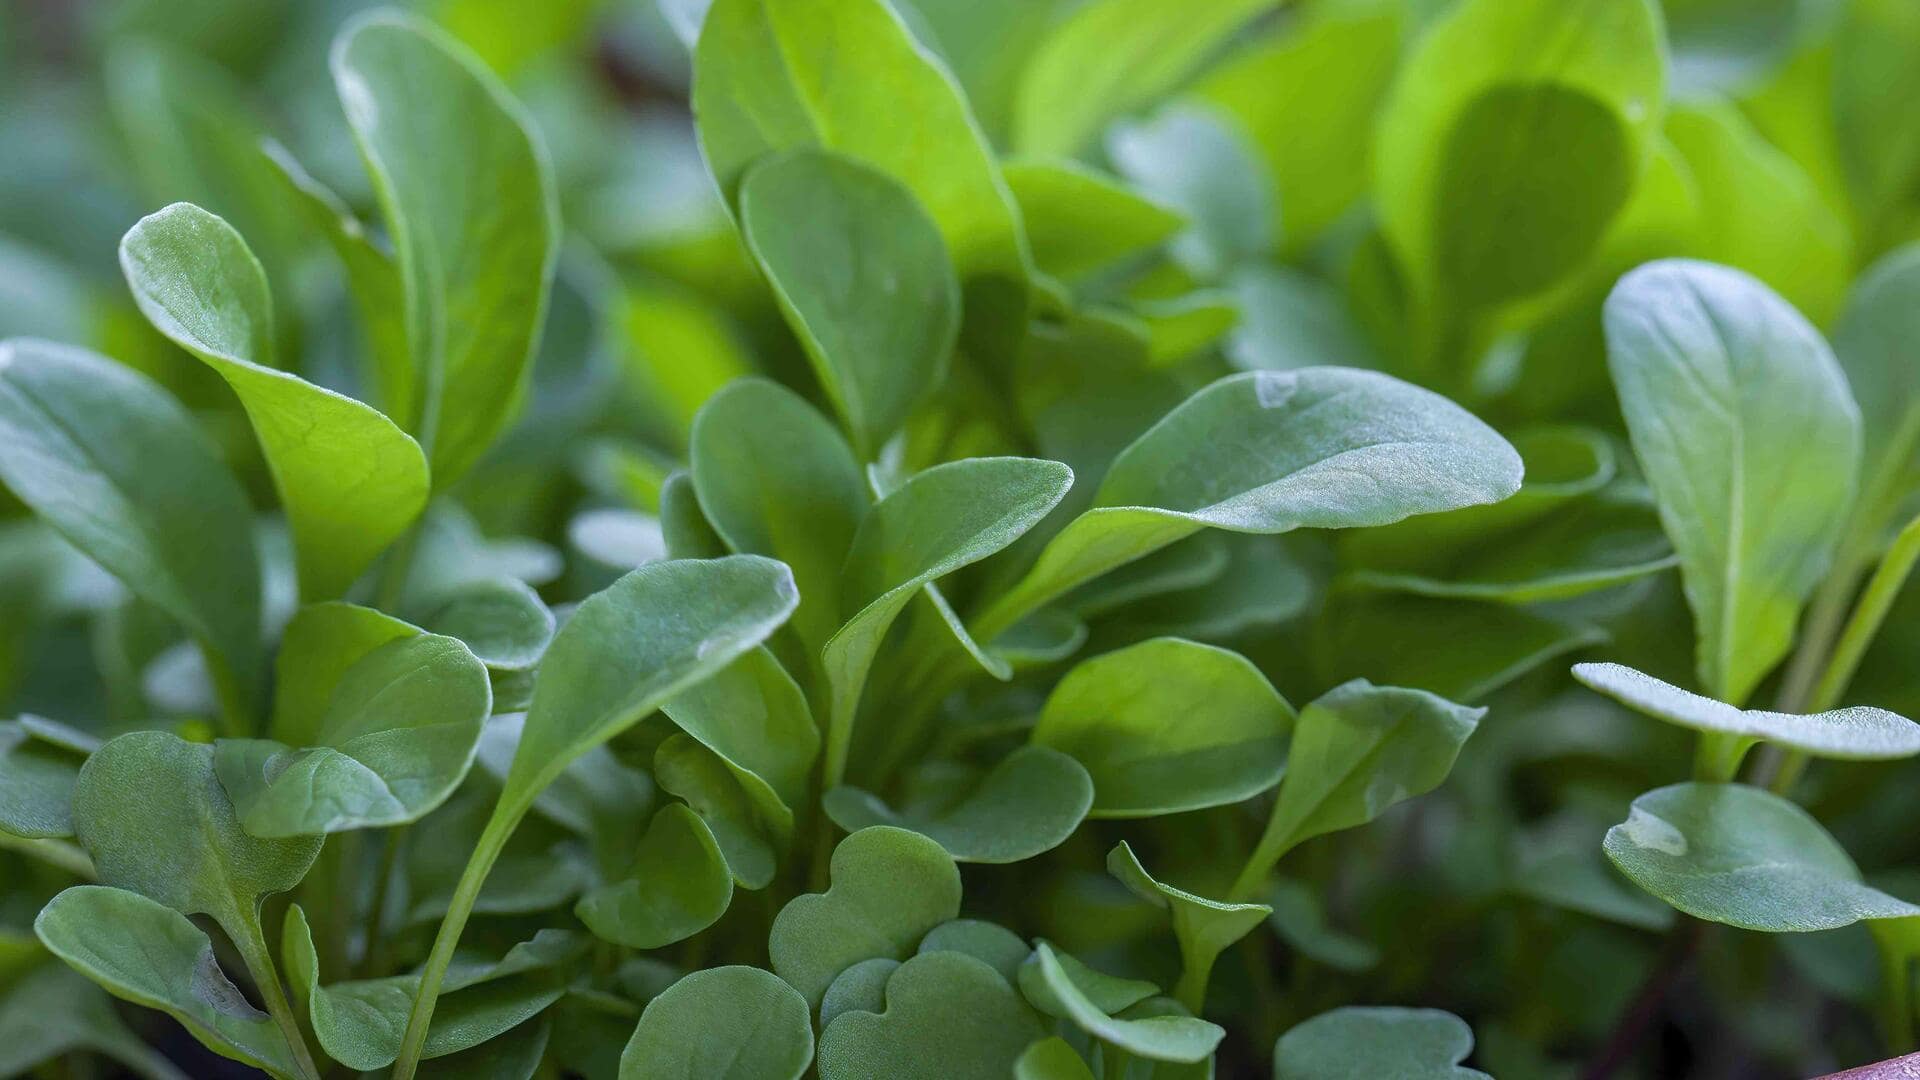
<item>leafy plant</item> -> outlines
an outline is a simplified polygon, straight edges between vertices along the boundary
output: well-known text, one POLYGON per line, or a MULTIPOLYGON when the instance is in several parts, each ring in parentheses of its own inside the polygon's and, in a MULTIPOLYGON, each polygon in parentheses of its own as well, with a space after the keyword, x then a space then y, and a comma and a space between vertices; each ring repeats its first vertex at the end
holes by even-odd
POLYGON ((1807 1075, 1914 1050, 1920 890, 1913 828, 1920 607, 1906 587, 1920 544, 1920 154, 1920 19, 1906 0, 1726 3, 1692 0, 670 0, 633 4, 430 1, 354 14, 272 0, 102 0, 0 10, 0 693, 0 1075, 956 1080, 1807 1075))

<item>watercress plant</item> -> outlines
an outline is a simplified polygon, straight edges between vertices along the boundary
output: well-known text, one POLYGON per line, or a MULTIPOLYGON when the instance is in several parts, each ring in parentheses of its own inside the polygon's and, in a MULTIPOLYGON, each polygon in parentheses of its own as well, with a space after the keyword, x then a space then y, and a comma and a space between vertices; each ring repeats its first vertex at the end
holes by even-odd
POLYGON ((728 0, 295 6, 286 0, 104 0, 0 12, 0 524, 0 1075, 948 1080, 1809 1075, 1914 1050, 1920 894, 1912 829, 1920 608, 1907 586, 1920 540, 1920 126, 1920 16, 1907 0, 1726 4, 1648 0, 728 0))

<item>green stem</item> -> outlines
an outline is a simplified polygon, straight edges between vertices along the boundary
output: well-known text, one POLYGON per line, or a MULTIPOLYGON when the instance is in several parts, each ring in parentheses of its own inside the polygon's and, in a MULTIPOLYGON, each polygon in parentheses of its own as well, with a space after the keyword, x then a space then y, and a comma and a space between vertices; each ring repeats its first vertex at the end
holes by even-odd
POLYGON ((96 870, 87 853, 74 844, 58 839, 31 839, 0 832, 0 849, 14 851, 40 860, 87 881, 97 881, 96 870))
POLYGON ((1808 700, 1808 711, 1824 711, 1836 706, 1856 672, 1863 657, 1920 556, 1920 517, 1916 517, 1902 529, 1869 580, 1830 655, 1808 700))
POLYGON ((1103 1080, 1125 1080, 1132 1059, 1128 1052, 1111 1043, 1102 1043, 1103 1080))
POLYGON ((1906 1054, 1912 1050, 1915 1042, 1912 955, 1895 943, 1888 934, 1875 933, 1881 961, 1881 1022, 1888 1052, 1893 1055, 1906 1054))
POLYGON ((1693 774, 1695 780, 1709 782, 1731 782, 1737 777, 1741 763, 1756 741, 1752 737, 1716 732, 1702 732, 1697 742, 1693 774))
POLYGON ((243 934, 235 936, 234 943, 256 983, 268 1011, 282 1032, 292 1052, 297 1073, 302 1077, 318 1080, 320 1074, 306 1042, 305 1037, 286 997, 271 952, 266 945, 257 913, 246 919, 243 934))
POLYGON ((1861 565, 1858 560, 1850 558, 1840 562, 1816 592, 1810 604, 1798 646, 1783 677, 1775 705, 1781 712, 1800 712, 1811 699, 1814 685, 1841 629, 1858 580, 1861 565))
POLYGON ((1295 845, 1290 828, 1280 820, 1277 803, 1274 816, 1270 818, 1260 840, 1229 891, 1227 899, 1235 903, 1246 902, 1258 892, 1282 857, 1295 845))
POLYGON ((399 1053, 390 1080, 412 1080, 420 1061, 440 990, 462 932, 488 874, 517 825, 531 806, 531 796, 508 803, 503 796, 483 831, 457 885, 422 972, 399 1053))
POLYGON ((1183 967, 1175 988, 1175 998, 1195 1016, 1203 1015, 1208 984, 1217 953, 1202 961, 1192 960, 1183 967))
POLYGON ((253 716, 249 695, 245 693, 234 671, 226 659, 203 643, 200 647, 215 691, 219 712, 220 734, 232 738, 243 738, 252 734, 253 716))

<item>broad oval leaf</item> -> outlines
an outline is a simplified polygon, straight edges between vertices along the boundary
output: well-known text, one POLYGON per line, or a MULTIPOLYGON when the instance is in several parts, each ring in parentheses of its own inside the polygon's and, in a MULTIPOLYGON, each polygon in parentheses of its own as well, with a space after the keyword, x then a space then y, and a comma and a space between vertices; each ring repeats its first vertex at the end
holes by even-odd
MULTIPOLYGON (((1665 62, 1659 13, 1649 0, 1613 0, 1576 10, 1554 0, 1471 0, 1454 6, 1431 24, 1407 60, 1379 119, 1374 141, 1374 185, 1382 227, 1418 295, 1428 304, 1469 309, 1538 293, 1582 265, 1598 246, 1612 220, 1625 206, 1655 133, 1664 96, 1665 62)), ((1460 311, 1433 311, 1432 318, 1459 317, 1460 311)))
POLYGON ((901 966, 901 962, 888 957, 875 957, 858 962, 836 976, 821 999, 818 1011, 820 1028, 824 1030, 839 1014, 850 1011, 863 1011, 877 1014, 885 1011, 885 986, 895 971, 901 966))
POLYGON ((1365 824, 1402 800, 1434 790, 1447 776, 1461 748, 1487 710, 1462 706, 1423 690, 1375 686, 1362 678, 1337 686, 1303 708, 1295 724, 1286 773, 1265 832, 1232 891, 1234 898, 1254 895, 1274 863, 1288 850, 1312 837, 1365 824))
POLYGON ((768 942, 773 970, 802 994, 811 1006, 817 1004, 835 977, 853 964, 879 955, 902 961, 930 929, 957 916, 961 895, 960 875, 951 858, 935 841, 908 830, 881 826, 861 829, 840 842, 832 854, 829 889, 823 893, 802 895, 789 902, 774 920, 768 942))
POLYGON ((839 1014, 821 1035, 818 1063, 821 1080, 863 1080, 880 1075, 905 1080, 1002 1080, 1027 1045, 1043 1036, 1038 1018, 1000 976, 984 963, 958 952, 942 951, 916 956, 903 962, 887 981, 884 1012, 849 1011, 839 1014))
POLYGON ((764 970, 743 966, 725 966, 696 972, 682 979, 649 1002, 619 1061, 621 1080, 801 1080, 812 1060, 814 1043, 805 1000, 785 982, 764 970))
POLYGON ((655 814, 641 843, 630 877, 591 889, 575 906, 575 915, 600 938, 634 949, 656 949, 686 939, 710 926, 724 914, 732 899, 734 881, 727 862, 705 821, 682 803, 670 803, 655 814))
POLYGON ((744 177, 739 194, 741 231, 863 458, 870 459, 916 407, 944 381, 960 320, 960 293, 941 233, 906 188, 886 174, 831 152, 798 148, 756 164, 744 177))
MULTIPOLYGON (((1881 259, 1855 283, 1832 337, 1834 352, 1861 410, 1866 461, 1847 543, 1854 545, 1876 545, 1898 521, 1909 496, 1920 487, 1920 365, 1912 364, 1911 343, 1920 339, 1920 244, 1912 244, 1881 259)), ((1844 573, 1852 568, 1844 563, 1835 569, 1844 573)))
POLYGON ((1010 985, 1018 985, 1019 969, 1033 950, 1025 940, 999 924, 975 919, 962 918, 948 921, 928 932, 919 945, 918 952, 947 951, 962 952, 986 963, 1000 973, 1010 985))
POLYGON ((1107 473, 1092 509, 1073 521, 1048 544, 1024 579, 987 608, 974 623, 976 635, 987 641, 1038 607, 1069 589, 1207 527, 1252 533, 1282 533, 1298 528, 1347 528, 1384 525, 1413 516, 1500 501, 1520 488, 1520 457, 1503 438, 1467 412, 1436 394, 1375 372, 1337 368, 1305 368, 1283 372, 1249 372, 1221 379, 1190 397, 1120 453, 1107 473))
POLYGON ((1068 755, 1040 746, 1027 746, 1012 752, 949 803, 926 806, 909 805, 898 811, 865 789, 843 786, 826 793, 822 808, 835 824, 850 832, 872 825, 892 825, 921 833, 937 841, 958 862, 1010 863, 1032 858, 1063 843, 1085 817, 1094 800, 1094 788, 1086 769, 1068 755))
POLYGON ((1744 710, 1689 691, 1626 666, 1613 663, 1581 663, 1572 668, 1575 679, 1641 713, 1699 731, 1736 736, 1749 742, 1763 739, 1816 757, 1850 760, 1891 760, 1920 754, 1920 725, 1889 711, 1862 705, 1803 715, 1760 710, 1744 710))
POLYGON ((1634 800, 1628 819, 1608 830, 1603 845, 1608 857, 1633 883, 1685 913, 1701 919, 1764 932, 1801 932, 1833 929, 1859 921, 1920 915, 1920 909, 1863 884, 1850 857, 1812 816, 1792 802, 1757 787, 1731 783, 1684 783, 1653 790, 1634 800))
POLYGON ((1095 1080, 1094 1075, 1086 1063, 1068 1042, 1056 1036, 1031 1044, 1015 1063, 1013 1080, 1095 1080))
POLYGON ((284 628, 274 667, 275 699, 270 732, 275 739, 291 745, 304 746, 316 743, 334 693, 346 672, 367 655, 389 643, 418 635, 421 629, 376 610, 339 601, 330 601, 301 607, 284 628))
POLYGON ((427 450, 435 489, 443 490, 473 464, 512 419, 524 398, 558 249, 557 208, 548 158, 521 107, 469 49, 422 19, 381 10, 356 19, 337 37, 330 62, 338 95, 366 164, 395 249, 405 302, 407 335, 419 384, 414 411, 400 418, 427 450))
POLYGON ((528 805, 574 758, 599 745, 764 640, 793 612, 797 599, 792 576, 784 565, 762 557, 743 555, 711 560, 672 560, 640 567, 580 604, 550 645, 543 659, 523 733, 502 793, 502 805, 528 805))
POLYGON ((142 219, 121 239, 120 264, 138 306, 161 333, 208 364, 234 390, 254 427, 286 512, 294 543, 303 595, 313 600, 339 596, 375 557, 413 523, 425 506, 430 485, 426 459, 417 443, 384 415, 367 405, 276 368, 273 355, 273 309, 265 272, 238 232, 219 217, 189 203, 176 203, 142 219))
POLYGON ((1069 159, 1030 158, 1004 162, 1003 173, 1020 207, 1036 263, 1045 272, 1070 281, 1147 252, 1173 237, 1186 224, 1183 214, 1128 187, 1119 181, 1069 159))
MULTIPOLYGON (((840 574, 869 500, 858 462, 843 437, 819 411, 782 385, 758 378, 735 380, 710 398, 695 415, 690 442, 692 484, 705 519, 733 551, 777 558, 791 566, 801 599, 792 626, 807 649, 817 652, 840 625, 840 574)), ((672 520, 667 491, 662 491, 663 522, 672 520)))
POLYGON ((836 784, 843 774, 853 722, 872 662, 896 617, 925 585, 1002 550, 1044 518, 1065 495, 1072 482, 1072 472, 1065 464, 1039 459, 1000 457, 963 459, 938 465, 917 474, 874 506, 860 524, 848 555, 842 596, 844 610, 855 612, 827 643, 822 654, 832 696, 826 743, 826 777, 836 784))
POLYGON ((1044 942, 1037 944, 1030 964, 1049 992, 1062 1007, 1067 1018, 1090 1035, 1137 1056, 1156 1061, 1189 1063, 1207 1060, 1226 1033, 1222 1028, 1204 1020, 1188 1016, 1161 1015, 1138 1019, 1118 1019, 1092 1001, 1069 976, 1052 947, 1044 942))
POLYGON ((203 1045, 226 1057, 260 1068, 281 1079, 298 1076, 287 1041, 269 1015, 256 1009, 220 968, 210 938, 179 912, 133 891, 103 886, 86 885, 69 888, 49 901, 35 920, 35 932, 48 949, 78 971, 122 999, 165 1012, 186 1027, 203 1045))
POLYGON ((893 177, 912 191, 941 232, 965 294, 967 333, 989 356, 1011 346, 1025 323, 1028 258, 1018 213, 992 152, 952 74, 912 34, 885 0, 715 0, 694 51, 693 109, 706 162, 729 205, 738 202, 745 173, 767 153, 802 146, 817 146, 847 155, 893 177), (868 102, 885 100, 886 110, 875 112, 868 102), (904 126, 891 119, 911 115, 915 123, 904 126))
POLYGON ((1366 1006, 1350 1006, 1329 1011, 1297 1025, 1280 1037, 1274 1048, 1274 1080, 1362 1080, 1390 1076, 1404 1080, 1491 1080, 1487 1073, 1460 1065, 1473 1049, 1473 1033, 1466 1023, 1453 1014, 1434 1009, 1366 1006))
POLYGON ((1035 743, 1070 755, 1084 765, 1094 781, 1093 817, 1137 817, 1180 812, 1242 801, 1274 786, 1286 766, 1288 736, 1294 722, 1293 710, 1256 668, 1238 653, 1182 639, 1156 639, 1082 661, 1062 679, 1046 702, 1032 736, 1035 743))
POLYGON ((1679 556, 1683 583, 1697 623, 1699 672, 1704 687, 1723 701, 1740 704, 1790 647, 1802 600, 1825 572, 1851 500, 1861 454, 1860 417, 1839 366, 1816 329, 1764 285, 1738 270, 1688 260, 1664 260, 1643 266, 1621 279, 1604 304, 1608 359, 1636 454, 1653 487, 1665 529, 1679 556))
POLYGON ((741 771, 689 735, 677 733, 664 740, 654 754, 654 778, 662 790, 680 798, 707 824, 735 882, 748 889, 765 888, 776 872, 780 846, 791 835, 791 814, 780 806, 781 816, 769 820, 764 799, 756 799, 746 786, 741 771))
POLYGON ((420 633, 389 642, 367 653, 342 674, 310 744, 298 747, 267 739, 222 740, 214 750, 214 767, 247 833, 269 839, 412 823, 443 802, 467 774, 493 701, 486 669, 464 644, 450 637, 420 633))
POLYGON ((258 936, 258 906, 266 895, 287 891, 299 883, 319 853, 323 838, 317 835, 263 840, 245 832, 214 771, 214 747, 188 742, 168 732, 146 731, 122 735, 104 744, 82 767, 74 793, 73 814, 77 833, 93 859, 103 883, 132 890, 185 915, 208 914, 245 950, 247 938, 258 936))
POLYGON ((0 343, 0 481, 69 541, 137 594, 186 626, 207 655, 209 668, 241 714, 229 722, 243 721, 258 697, 260 682, 260 568, 246 496, 210 442, 186 412, 146 377, 96 354, 69 347, 17 339, 0 343))

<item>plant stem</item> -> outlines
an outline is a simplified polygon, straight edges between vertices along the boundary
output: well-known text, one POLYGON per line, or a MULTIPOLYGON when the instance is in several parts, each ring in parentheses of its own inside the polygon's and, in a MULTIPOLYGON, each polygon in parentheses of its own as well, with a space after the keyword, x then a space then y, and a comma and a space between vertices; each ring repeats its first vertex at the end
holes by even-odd
POLYGON ((299 1024, 285 995, 272 955, 265 942, 256 912, 246 919, 243 934, 234 935, 234 943, 255 981, 267 1009, 288 1042, 299 1076, 318 1080, 320 1075, 299 1024))
POLYGON ((482 833, 451 898, 449 909, 440 925, 412 1005, 400 1052, 390 1075, 392 1080, 412 1080, 418 1067, 441 986, 463 930, 489 872, 516 827, 531 805, 531 794, 510 804, 502 797, 482 833))
POLYGON ((389 550, 380 571, 375 594, 375 607, 390 614, 396 612, 404 599, 406 586, 411 575, 412 564, 417 551, 421 522, 416 521, 389 550))
POLYGON ((1920 517, 1916 517, 1902 529, 1869 580, 1807 701, 1808 711, 1824 711, 1835 707, 1855 674, 1864 655, 1920 556, 1920 517))
POLYGON ((1881 1019, 1888 1052, 1895 1055, 1904 1054, 1912 1050, 1914 1045, 1914 1018, 1912 957, 1882 935, 1875 935, 1878 940, 1882 971, 1881 1019))
POLYGON ((246 737, 252 734, 253 718, 249 695, 243 692, 240 682, 226 659, 204 644, 200 644, 201 651, 214 687, 219 710, 220 734, 230 738, 246 737))

